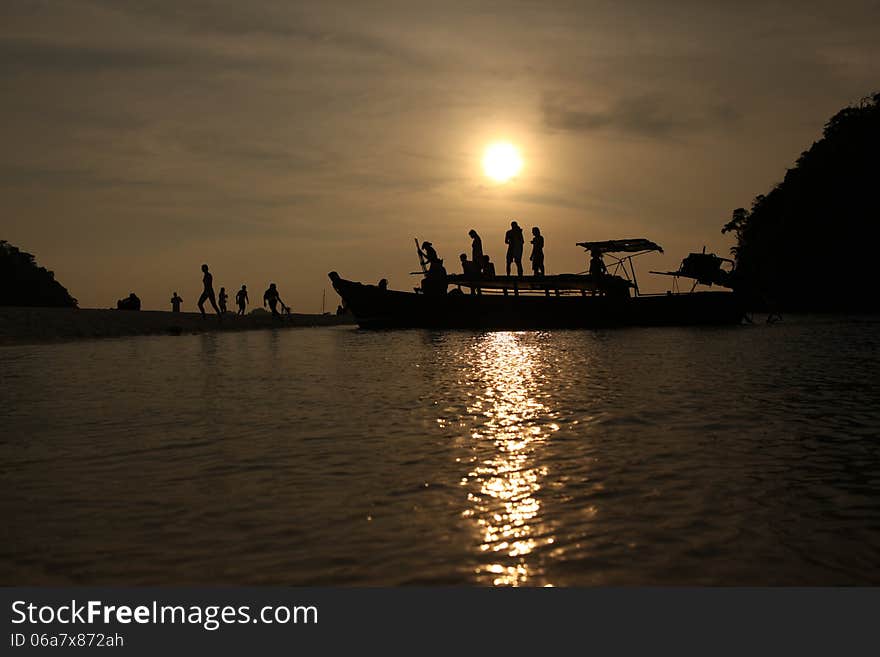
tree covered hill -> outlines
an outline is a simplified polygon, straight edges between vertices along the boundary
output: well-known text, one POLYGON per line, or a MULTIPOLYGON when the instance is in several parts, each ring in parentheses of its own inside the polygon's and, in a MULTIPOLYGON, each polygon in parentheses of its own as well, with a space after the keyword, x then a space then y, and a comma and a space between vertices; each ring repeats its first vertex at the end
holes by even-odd
POLYGON ((721 232, 734 232, 738 244, 731 250, 736 257, 738 289, 753 297, 755 301, 790 310, 845 311, 880 310, 880 295, 876 292, 880 278, 878 228, 880 220, 880 97, 879 91, 857 105, 843 109, 827 122, 822 138, 801 154, 794 168, 788 170, 783 181, 766 194, 757 196, 750 210, 738 208, 721 232))
POLYGON ((21 250, 4 240, 0 240, 0 306, 77 307, 77 300, 70 295, 65 287, 55 280, 53 272, 37 265, 34 256, 21 250))

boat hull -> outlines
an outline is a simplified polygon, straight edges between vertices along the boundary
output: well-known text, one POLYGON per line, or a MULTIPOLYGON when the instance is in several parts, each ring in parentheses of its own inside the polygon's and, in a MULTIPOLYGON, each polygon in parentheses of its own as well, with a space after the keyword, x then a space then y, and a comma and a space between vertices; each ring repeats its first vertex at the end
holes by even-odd
POLYGON ((334 273, 330 275, 334 288, 354 315, 359 326, 366 329, 409 328, 455 328, 501 330, 566 328, 597 328, 623 326, 671 326, 739 324, 744 314, 738 296, 730 292, 699 292, 684 294, 640 296, 621 298, 599 296, 477 295, 455 293, 434 295, 388 290, 343 279, 334 273))

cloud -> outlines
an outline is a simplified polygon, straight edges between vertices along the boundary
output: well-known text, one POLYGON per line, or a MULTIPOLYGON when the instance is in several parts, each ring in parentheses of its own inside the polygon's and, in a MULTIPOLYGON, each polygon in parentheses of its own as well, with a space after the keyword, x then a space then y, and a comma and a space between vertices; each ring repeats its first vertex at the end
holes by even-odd
POLYGON ((195 128, 183 125, 174 128, 164 137, 171 145, 193 155, 209 158, 214 162, 221 162, 244 167, 264 167, 291 171, 316 173, 327 170, 330 165, 327 160, 328 155, 308 149, 305 153, 301 145, 295 150, 263 137, 239 133, 224 133, 218 128, 211 129, 207 127, 195 128))
MULTIPOLYGON (((355 56, 371 56, 414 67, 433 68, 441 62, 422 49, 407 44, 395 34, 383 34, 377 29, 367 29, 365 25, 355 26, 339 20, 344 17, 335 11, 329 14, 336 21, 331 23, 315 18, 317 11, 308 11, 288 4, 268 5, 263 3, 225 2, 190 0, 186 3, 172 2, 128 2, 121 0, 94 0, 90 3, 107 11, 126 15, 139 20, 153 23, 163 30, 175 29, 198 34, 202 36, 212 35, 236 39, 256 38, 300 41, 306 46, 339 50, 355 56)), ((384 24, 378 15, 369 15, 372 26, 384 24)))
POLYGON ((733 105, 721 104, 704 107, 680 107, 655 94, 625 97, 614 102, 610 108, 596 110, 583 108, 578 104, 567 103, 545 95, 542 102, 541 111, 544 127, 551 131, 582 133, 610 130, 627 135, 659 139, 666 138, 676 138, 708 128, 736 123, 741 117, 741 113, 733 105))
POLYGON ((189 189, 194 186, 186 182, 152 179, 122 175, 112 175, 91 167, 63 167, 32 165, 2 165, 0 169, 0 186, 11 188, 29 186, 44 187, 50 185, 54 187, 67 187, 101 189, 107 189, 113 187, 138 187, 162 189, 166 191, 173 189, 189 189))
POLYGON ((153 70, 177 71, 182 69, 223 70, 250 68, 266 64, 255 59, 240 55, 233 56, 206 50, 166 46, 161 48, 148 46, 88 45, 78 43, 50 42, 39 38, 0 38, 0 70, 10 74, 27 74, 35 72, 49 72, 93 74, 107 71, 129 73, 153 70))

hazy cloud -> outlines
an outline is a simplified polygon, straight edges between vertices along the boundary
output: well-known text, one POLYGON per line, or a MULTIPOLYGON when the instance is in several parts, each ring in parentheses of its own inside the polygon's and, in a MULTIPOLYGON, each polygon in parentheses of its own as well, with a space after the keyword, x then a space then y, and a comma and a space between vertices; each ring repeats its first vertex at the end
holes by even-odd
POLYGON ((108 71, 134 73, 155 70, 178 71, 182 69, 213 70, 229 70, 266 66, 264 61, 257 62, 255 58, 240 55, 232 56, 200 49, 168 46, 159 47, 134 44, 125 46, 119 45, 94 45, 26 38, 8 38, 0 38, 0 69, 9 74, 25 74, 43 71, 62 73, 97 74, 108 71))
POLYGON ((544 126, 549 130, 554 131, 586 133, 603 130, 613 130, 624 135, 654 138, 668 138, 684 136, 692 132, 722 128, 742 117, 740 111, 731 105, 718 105, 706 108, 675 105, 662 97, 654 94, 626 98, 616 101, 610 108, 597 110, 583 109, 579 106, 545 96, 541 108, 544 126))
MULTIPOLYGON (((117 12, 154 22, 166 28, 176 28, 205 35, 211 34, 239 38, 264 38, 294 41, 296 46, 327 48, 343 50, 354 56, 374 56, 409 65, 423 67, 437 65, 437 60, 424 51, 406 45, 392 35, 382 35, 363 26, 358 30, 341 23, 328 23, 314 16, 320 11, 308 11, 307 3, 260 3, 189 0, 185 3, 109 0, 90 2, 112 12, 117 12)), ((382 17, 378 9, 375 18, 382 17)), ((320 8, 320 3, 311 8, 320 8)))

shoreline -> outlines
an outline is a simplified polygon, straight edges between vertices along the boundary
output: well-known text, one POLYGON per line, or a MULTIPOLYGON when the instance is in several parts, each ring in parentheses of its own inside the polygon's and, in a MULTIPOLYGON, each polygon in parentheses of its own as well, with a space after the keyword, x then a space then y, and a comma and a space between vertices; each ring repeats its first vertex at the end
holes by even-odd
POLYGON ((36 307, 0 307, 0 345, 35 344, 107 338, 154 335, 178 335, 280 328, 297 328, 323 326, 356 325, 352 316, 339 317, 329 314, 293 314, 277 319, 267 312, 240 316, 228 312, 220 322, 215 314, 203 319, 199 313, 160 311, 129 311, 110 309, 91 309, 36 307))

